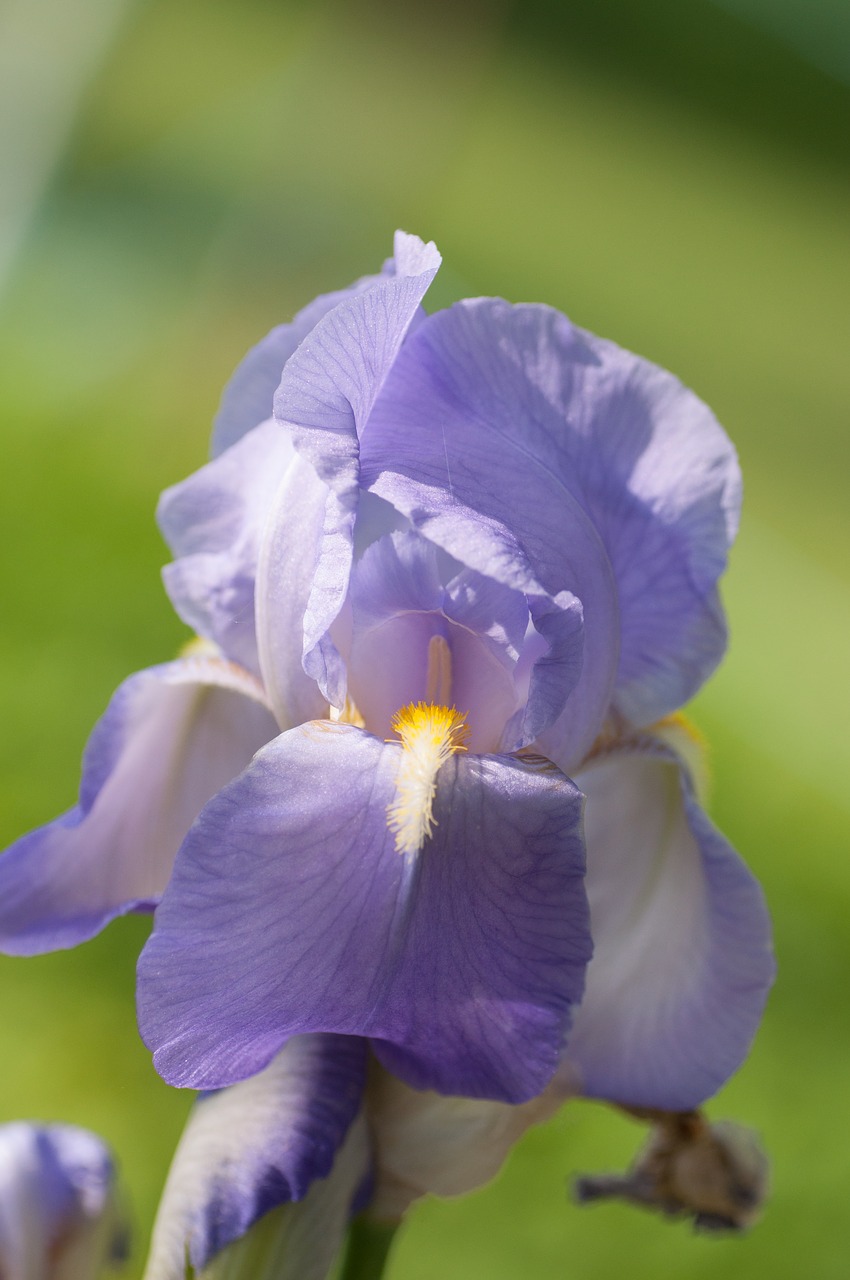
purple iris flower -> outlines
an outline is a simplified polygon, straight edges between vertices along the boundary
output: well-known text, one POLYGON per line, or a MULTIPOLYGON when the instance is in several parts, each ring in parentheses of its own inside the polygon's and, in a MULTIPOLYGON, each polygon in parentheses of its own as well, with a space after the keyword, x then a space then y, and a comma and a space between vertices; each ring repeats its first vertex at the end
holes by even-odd
MULTIPOLYGON (((401 233, 384 272, 316 302, 249 353, 224 395, 210 464, 163 496, 159 519, 176 558, 164 576, 174 606, 204 641, 182 659, 134 676, 120 689, 88 744, 78 807, 15 845, 0 862, 0 946, 22 954, 77 943, 121 912, 161 903, 139 969, 139 1022, 160 1071, 171 1083, 214 1090, 265 1072, 293 1045, 365 1045, 410 1101, 405 1116, 440 1094, 467 1102, 471 1135, 481 1130, 479 1107, 527 1106, 559 1087, 646 1108, 689 1109, 714 1092, 745 1057, 773 975, 768 920, 758 884, 701 809, 696 746, 674 714, 716 667, 726 642, 717 586, 736 527, 741 485, 733 448, 708 409, 670 374, 576 327, 553 309, 478 298, 426 317, 420 304, 440 262, 434 247, 401 233)), ((343 1064, 360 1097, 363 1065, 343 1064)), ((322 1122, 307 1125, 321 1148, 322 1122)))
MULTIPOLYGON (((760 892, 731 850, 705 823, 675 758, 645 732, 692 694, 720 658, 725 636, 715 588, 736 523, 740 486, 733 449, 707 409, 669 374, 577 329, 551 309, 477 299, 425 318, 417 306, 439 262, 433 248, 401 239, 403 269, 331 308, 289 358, 274 398, 274 421, 245 434, 231 449, 264 453, 263 435, 295 450, 271 501, 264 487, 253 590, 258 672, 283 733, 204 809, 184 843, 139 970, 140 1023, 160 1071, 174 1083, 221 1086, 260 1070, 291 1035, 326 1031, 368 1037, 383 1065, 416 1088, 519 1102, 542 1092, 563 1056, 591 953, 580 795, 569 775, 597 776, 603 741, 624 797, 636 770, 660 775, 665 802, 673 786, 682 843, 696 848, 691 958, 672 985, 661 960, 651 983, 612 995, 602 946, 589 973, 599 997, 582 1005, 576 1035, 587 1089, 614 1076, 623 1095, 645 1105, 691 1106, 735 1068, 749 1042, 772 970, 760 892), (669 1068, 674 1031, 690 1053, 686 1019, 701 1040, 689 1075, 669 1068), (616 1038, 630 1022, 646 1041, 632 1063, 616 1038)), ((179 610, 211 600, 210 573, 226 589, 255 512, 246 466, 228 504, 241 515, 228 530, 201 528, 194 514, 221 482, 227 452, 173 498, 174 542, 189 543, 169 581, 179 610)), ((604 922, 651 882, 660 849, 630 860, 628 827, 619 850, 621 890, 593 892, 604 922)), ((218 611, 194 612, 194 624, 224 644, 218 611)), ((680 940, 675 893, 665 925, 672 956, 680 940)))
POLYGON ((8 1280, 96 1280, 125 1261, 127 1250, 127 1229, 116 1196, 115 1164, 107 1147, 96 1135, 73 1126, 57 1124, 41 1126, 23 1121, 0 1125, 0 1274, 8 1280))

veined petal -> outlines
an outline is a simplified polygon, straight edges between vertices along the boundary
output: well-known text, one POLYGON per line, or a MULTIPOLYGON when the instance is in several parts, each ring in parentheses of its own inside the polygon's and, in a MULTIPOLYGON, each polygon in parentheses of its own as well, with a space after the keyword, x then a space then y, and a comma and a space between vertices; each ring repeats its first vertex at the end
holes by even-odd
POLYGON ((472 749, 509 751, 523 744, 523 723, 527 717, 528 683, 523 677, 519 665, 531 625, 528 603, 521 594, 471 569, 464 569, 447 584, 443 608, 452 627, 453 702, 469 711, 470 721, 481 745, 476 748, 475 736, 469 741, 472 749))
MULTIPOLYGON (((327 505, 333 496, 310 463, 297 455, 285 476, 275 502, 272 522, 262 545, 257 575, 257 630, 260 665, 266 689, 281 728, 288 728, 327 715, 328 705, 317 682, 305 673, 303 663, 305 619, 316 604, 315 577, 317 561, 325 534, 327 505)), ((372 494, 363 494, 359 504, 356 538, 365 548, 399 526, 401 519, 390 506, 372 494)), ((326 555, 332 542, 336 546, 342 574, 347 577, 351 548, 346 534, 324 542, 326 555)))
POLYGON ((389 258, 380 274, 363 276, 348 288, 319 296, 297 313, 292 322, 278 326, 249 351, 234 373, 224 390, 213 428, 212 452, 215 457, 234 444, 248 431, 271 416, 274 394, 280 382, 284 366, 299 345, 326 313, 350 296, 366 291, 395 271, 395 261, 389 258))
POLYGON ((177 1148, 157 1215, 145 1280, 183 1280, 187 1254, 193 1268, 202 1269, 226 1246, 241 1238, 261 1217, 277 1206, 303 1200, 317 1179, 326 1179, 360 1105, 365 1076, 366 1043, 351 1037, 317 1035, 292 1038, 263 1072, 241 1083, 199 1099, 177 1148))
MULTIPOLYGON (((313 521, 321 535, 303 620, 302 647, 304 667, 330 702, 341 708, 345 694, 345 673, 328 631, 343 604, 351 565, 353 530, 358 499, 359 441, 377 397, 441 261, 434 245, 424 245, 418 238, 397 233, 395 247, 395 275, 339 305, 323 317, 287 363, 275 400, 275 417, 291 434, 295 446, 327 487, 322 514, 313 521)), ((289 559, 286 510, 278 503, 267 530, 264 566, 279 566, 289 559)), ((261 595, 266 602, 266 618, 285 617, 290 604, 279 573, 262 572, 261 595)), ((264 670, 264 674, 274 688, 286 678, 264 670)), ((267 645, 273 660, 275 646, 267 645)))
POLYGON ((357 438, 366 426, 371 409, 421 303, 442 261, 434 245, 398 232, 395 241, 395 274, 383 279, 366 292, 343 301, 321 319, 286 366, 285 376, 274 398, 274 417, 291 429, 297 449, 312 462, 318 474, 335 492, 342 493, 357 485, 357 438))
POLYGON ((451 754, 437 774, 431 835, 416 854, 398 853, 388 811, 396 804, 403 750, 347 725, 318 722, 285 733, 257 756, 250 768, 207 806, 184 843, 139 966, 139 1022, 160 1073, 173 1084, 208 1087, 229 1084, 262 1068, 290 1035, 318 1031, 370 1036, 381 1061, 414 1086, 520 1102, 542 1091, 554 1071, 590 950, 584 893, 579 793, 562 774, 518 759, 451 754))
POLYGON ((68 1125, 40 1125, 18 1122, 0 1126, 0 1274, 10 1280, 95 1280, 126 1257, 128 1239, 127 1228, 115 1197, 115 1166, 108 1148, 94 1133, 68 1125))
POLYGON ((506 727, 524 702, 513 676, 529 624, 529 610, 524 596, 474 571, 462 569, 419 535, 402 530, 373 542, 355 565, 349 596, 351 607, 351 640, 342 647, 348 669, 348 691, 368 730, 383 738, 391 733, 393 717, 400 706, 421 701, 462 706, 469 722, 469 749, 480 753, 513 747, 514 741, 504 742, 506 727))
POLYGON ((585 819, 594 956, 588 968, 587 988, 567 1045, 567 1057, 581 1074, 584 1093, 632 1105, 683 1111, 696 1106, 713 1094, 742 1063, 755 1033, 774 974, 769 921, 759 884, 695 801, 690 777, 672 751, 648 735, 633 744, 595 758, 575 778, 587 796, 585 819))
POLYGON ((254 753, 278 732, 256 680, 221 658, 198 654, 136 674, 121 685, 94 730, 85 752, 79 804, 55 821, 19 839, 0 859, 0 949, 11 954, 33 954, 75 945, 93 936, 114 917, 139 907, 151 908, 166 887, 178 846, 203 805, 248 764, 254 753))
POLYGON ((219 457, 162 494, 157 513, 162 533, 177 559, 162 571, 167 592, 178 614, 192 629, 219 645, 223 652, 254 673, 260 672, 255 629, 255 582, 261 535, 270 507, 294 454, 290 438, 271 419, 255 427, 219 457))
MULTIPOLYGON (((257 566, 256 611, 258 653, 263 682, 280 726, 285 729, 325 715, 328 705, 316 681, 306 674, 303 664, 305 620, 314 588, 315 569, 323 534, 329 491, 309 462, 297 456, 279 486, 257 566)), ((345 558, 347 547, 340 553, 345 558)))
POLYGON ((553 439, 564 430, 563 410, 551 406, 534 379, 546 366, 535 332, 513 332, 503 323, 500 307, 509 315, 523 310, 485 300, 457 306, 428 318, 403 347, 374 409, 361 451, 361 483, 392 503, 429 539, 472 568, 527 595, 538 632, 558 618, 551 601, 574 600, 584 633, 579 660, 555 667, 552 654, 535 668, 528 704, 535 738, 546 732, 542 750, 567 770, 583 758, 596 736, 613 693, 620 636, 616 585, 608 555, 593 521, 569 485, 553 439))
POLYGON ((355 1119, 327 1177, 313 1182, 303 1200, 275 1208, 265 1215, 241 1238, 218 1253, 200 1274, 199 1280, 327 1280, 344 1240, 353 1213, 357 1212, 361 1190, 368 1176, 369 1154, 369 1135, 363 1114, 355 1119))
POLYGON ((406 529, 378 539, 367 548, 357 563, 351 589, 351 597, 358 629, 365 629, 380 625, 395 614, 409 612, 437 612, 443 604, 443 588, 435 546, 406 529))
MULTIPOLYGON (((740 479, 734 450, 708 408, 669 373, 572 325, 562 314, 543 306, 512 306, 498 299, 468 300, 428 318, 404 348, 375 411, 363 455, 364 484, 370 482, 437 542, 451 510, 444 493, 511 528, 541 582, 550 590, 571 589, 583 602, 588 633, 585 670, 566 716, 570 722, 593 712, 599 701, 580 691, 587 684, 605 686, 593 655, 601 645, 610 654, 610 608, 603 595, 606 572, 616 583, 619 653, 614 701, 616 709, 633 722, 646 725, 681 705, 710 673, 723 651, 726 636, 715 587, 737 525, 740 479), (609 569, 600 572, 597 548, 575 511, 577 506, 600 543, 609 569)), ((547 747, 563 767, 571 762, 553 739, 547 747)))
POLYGON ((427 1194, 449 1197, 462 1195, 486 1183, 497 1174, 513 1146, 530 1126, 546 1121, 571 1094, 554 1081, 543 1093, 523 1104, 515 1105, 483 1099, 448 1097, 429 1091, 416 1090, 379 1068, 371 1073, 367 1096, 368 1113, 375 1144, 375 1185, 369 1209, 376 1218, 391 1221, 400 1219, 413 1201, 427 1194))
MULTIPOLYGON (((369 731, 382 738, 391 735, 393 717, 400 707, 410 702, 428 699, 429 656, 434 640, 440 643, 450 664, 445 638, 445 619, 441 611, 444 596, 435 547, 406 529, 380 538, 369 545, 354 567, 345 617, 350 623, 350 634, 340 644, 347 666, 347 690, 369 731)), ((437 699, 443 703, 453 700, 449 691, 437 699)), ((341 629, 339 621, 333 632, 337 637, 341 629)), ((438 683, 435 671, 431 683, 438 683)))

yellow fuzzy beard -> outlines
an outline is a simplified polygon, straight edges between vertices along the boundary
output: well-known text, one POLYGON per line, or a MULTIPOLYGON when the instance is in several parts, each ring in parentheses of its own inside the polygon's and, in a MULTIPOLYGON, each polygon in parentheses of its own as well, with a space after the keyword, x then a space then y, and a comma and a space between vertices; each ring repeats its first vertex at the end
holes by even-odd
POLYGON ((431 835, 434 826, 433 809, 439 769, 453 753, 467 750, 469 734, 465 716, 453 708, 420 702, 409 704, 398 711, 392 720, 392 729, 399 735, 402 745, 402 758, 397 779, 395 799, 387 808, 388 827, 394 832, 397 852, 416 853, 431 835))

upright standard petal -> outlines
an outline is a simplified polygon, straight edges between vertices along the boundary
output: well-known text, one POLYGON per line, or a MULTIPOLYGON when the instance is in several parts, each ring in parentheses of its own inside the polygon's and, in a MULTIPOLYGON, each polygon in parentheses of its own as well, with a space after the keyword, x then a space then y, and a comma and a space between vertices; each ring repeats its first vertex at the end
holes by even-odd
MULTIPOLYGON (((631 721, 644 725, 675 709, 696 691, 724 652, 725 632, 715 588, 737 525, 741 481, 733 448, 708 408, 666 371, 578 328, 553 309, 538 305, 512 306, 498 299, 468 300, 429 318, 404 348, 373 417, 363 459, 364 473, 388 497, 440 542, 434 523, 447 518, 434 503, 448 492, 484 514, 511 525, 545 586, 572 589, 585 605, 592 665, 594 615, 602 582, 590 538, 575 511, 577 505, 604 548, 616 582, 620 632, 615 707, 631 721)), ((593 679, 590 664, 581 683, 593 679)), ((576 699, 567 715, 575 719, 576 699)))
MULTIPOLYGON (((589 750, 610 702, 617 668, 620 629, 616 586, 607 552, 589 515, 566 483, 563 465, 557 467, 551 437, 556 428, 555 414, 516 355, 497 339, 482 308, 460 306, 428 318, 403 347, 374 409, 361 451, 361 482, 399 509, 425 536, 470 567, 527 595, 537 630, 544 632, 552 611, 542 602, 570 598, 579 602, 583 634, 580 675, 573 669, 569 683, 547 660, 537 665, 538 682, 555 677, 555 688, 546 695, 547 717, 537 712, 533 732, 560 767, 571 769, 589 750)), ((528 707, 533 713, 537 700, 533 683, 528 707)))
POLYGON ((399 270, 406 274, 410 269, 410 255, 413 249, 407 242, 416 239, 399 233, 396 244, 396 256, 385 261, 381 274, 363 276, 348 288, 319 296, 297 313, 292 322, 277 326, 245 356, 225 388, 213 428, 212 450, 214 457, 234 444, 248 431, 271 416, 274 394, 280 382, 284 366, 299 345, 326 313, 351 296, 367 291, 399 270))
POLYGON ((286 733, 261 752, 247 771, 207 806, 185 841, 139 966, 139 1024, 160 1073, 173 1084, 204 1087, 226 1085, 261 1069, 290 1035, 323 1030, 371 1037, 380 1060, 415 1087, 518 1102, 540 1093, 554 1072, 591 949, 582 876, 581 797, 564 775, 518 759, 451 754, 437 774, 418 848, 400 851, 393 815, 401 804, 416 805, 423 796, 404 789, 407 747, 383 743, 352 726, 317 722, 286 733))
MULTIPOLYGON (((345 694, 344 670, 327 631, 343 605, 351 562, 354 523, 358 499, 359 441, 377 397, 441 261, 434 246, 398 232, 395 247, 396 273, 366 292, 345 301, 323 317, 288 362, 275 399, 275 418, 291 433, 294 445, 327 487, 317 526, 322 533, 303 618, 291 619, 287 595, 278 574, 270 571, 286 556, 289 525, 285 508, 278 503, 266 536, 269 545, 261 563, 259 591, 265 602, 266 619, 285 619, 287 625, 300 630, 304 669, 316 680, 329 701, 341 707, 345 694)), ((270 688, 278 687, 281 678, 264 666, 263 674, 270 688)), ((269 642, 266 651, 273 663, 277 646, 269 642)))
POLYGON ((630 1105, 675 1110, 694 1108, 718 1090, 743 1061, 755 1033, 774 974, 769 921, 759 884, 697 804, 688 772, 660 739, 648 736, 591 760, 575 779, 586 795, 587 884, 595 949, 588 971, 586 991, 567 1045, 567 1059, 578 1069, 585 1093, 630 1105))
POLYGON ((260 1218, 279 1205, 302 1201, 315 1181, 327 1177, 360 1105, 365 1076, 366 1043, 353 1037, 317 1035, 294 1037, 261 1073, 235 1086, 200 1097, 177 1148, 157 1215, 144 1280, 183 1280, 187 1255, 195 1270, 203 1269, 224 1247, 243 1237, 260 1218))
POLYGON ((304 620, 314 588, 315 571, 322 540, 329 490, 306 460, 297 456, 286 474, 277 493, 266 533, 262 541, 257 571, 256 617, 259 662, 264 684, 279 724, 285 729, 327 714, 327 703, 319 686, 304 670, 304 620))
POLYGON ((417 534, 405 530, 375 540, 355 564, 349 595, 351 610, 351 639, 343 648, 348 674, 348 691, 366 727, 378 737, 388 737, 397 708, 411 702, 426 701, 463 707, 469 729, 468 749, 480 753, 514 748, 515 743, 506 730, 524 699, 514 677, 529 625, 529 609, 523 595, 468 569, 456 573, 457 565, 417 534))
POLYGON ((162 533, 177 559, 162 571, 166 589, 178 614, 194 630, 219 646, 225 654, 254 673, 259 673, 255 624, 255 584, 261 534, 270 508, 294 455, 290 437, 272 421, 266 421, 243 436, 237 444, 182 482, 163 492, 157 514, 162 533))
POLYGON ((256 751, 277 734, 277 727, 255 679, 221 658, 199 654, 133 675, 121 685, 93 732, 85 753, 79 805, 53 822, 19 839, 0 859, 0 949, 10 954, 27 955, 73 946, 93 936, 118 914, 155 905, 167 884, 179 844, 204 804, 247 765, 256 751))
POLYGON ((95 1280, 125 1260, 128 1242, 127 1227, 116 1198, 114 1161, 104 1142, 91 1132, 69 1125, 40 1125, 18 1122, 0 1126, 0 1274, 7 1280, 95 1280))

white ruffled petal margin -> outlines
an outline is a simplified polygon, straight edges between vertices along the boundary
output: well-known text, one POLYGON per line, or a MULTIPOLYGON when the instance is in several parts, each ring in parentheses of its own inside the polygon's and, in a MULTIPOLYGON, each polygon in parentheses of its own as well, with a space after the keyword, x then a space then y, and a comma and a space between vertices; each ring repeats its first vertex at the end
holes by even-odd
POLYGON ((567 1044, 567 1061, 580 1075, 583 1093, 629 1105, 686 1111, 715 1093, 744 1060, 756 1030, 774 974, 770 924, 759 883, 698 805, 690 772, 670 745, 676 733, 661 725, 657 735, 647 733, 592 758, 574 779, 586 796, 587 888, 595 950, 587 972, 586 989, 567 1044))

